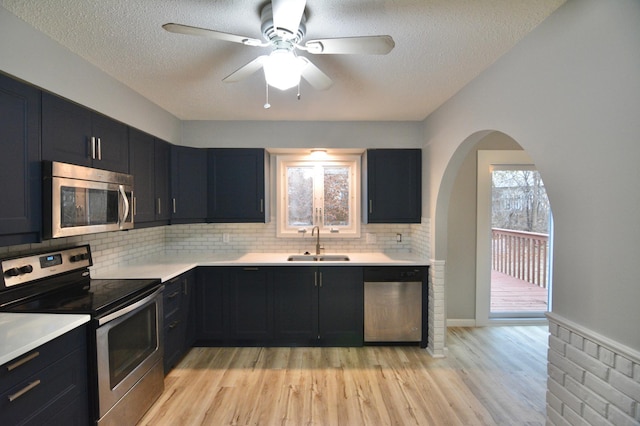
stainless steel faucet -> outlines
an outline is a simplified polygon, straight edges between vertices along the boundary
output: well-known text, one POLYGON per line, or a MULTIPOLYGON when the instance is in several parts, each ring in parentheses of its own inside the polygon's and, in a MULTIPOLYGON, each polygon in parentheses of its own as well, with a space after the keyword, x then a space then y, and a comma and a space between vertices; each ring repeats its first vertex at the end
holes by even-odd
POLYGON ((312 237, 313 237, 316 230, 317 230, 317 234, 316 251, 315 255, 320 255, 321 246, 320 245, 320 231, 319 226, 314 226, 312 229, 312 237))

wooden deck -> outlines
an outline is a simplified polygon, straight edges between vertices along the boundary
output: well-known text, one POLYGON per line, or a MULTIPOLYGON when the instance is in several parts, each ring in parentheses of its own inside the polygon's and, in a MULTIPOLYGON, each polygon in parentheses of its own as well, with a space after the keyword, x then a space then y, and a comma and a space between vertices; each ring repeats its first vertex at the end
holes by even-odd
POLYGON ((492 270, 491 281, 491 312, 544 312, 548 311, 548 300, 547 289, 538 286, 494 270, 492 270))

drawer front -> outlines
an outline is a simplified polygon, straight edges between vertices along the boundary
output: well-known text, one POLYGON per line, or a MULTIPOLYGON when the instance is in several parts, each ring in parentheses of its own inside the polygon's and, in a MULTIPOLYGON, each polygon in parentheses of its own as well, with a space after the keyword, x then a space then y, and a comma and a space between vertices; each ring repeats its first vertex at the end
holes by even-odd
POLYGON ((168 317, 179 310, 181 301, 182 293, 182 280, 175 279, 165 283, 165 288, 163 292, 163 306, 165 321, 166 325, 168 317))
POLYGON ((34 373, 62 358, 75 348, 85 347, 86 337, 86 327, 82 326, 75 329, 31 351, 5 364, 0 367, 0 393, 4 394, 8 390, 23 382, 34 373))
POLYGON ((60 413, 68 412, 68 406, 73 406, 75 412, 72 416, 88 422, 87 375, 87 356, 85 348, 76 348, 63 358, 26 378, 0 394, 0 410, 4 424, 40 423, 49 421, 60 413))

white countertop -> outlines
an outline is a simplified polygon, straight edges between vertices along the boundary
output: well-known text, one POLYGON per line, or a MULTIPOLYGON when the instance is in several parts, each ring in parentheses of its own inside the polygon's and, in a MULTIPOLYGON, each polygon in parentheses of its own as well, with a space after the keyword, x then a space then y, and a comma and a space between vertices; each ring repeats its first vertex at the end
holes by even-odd
MULTIPOLYGON (((257 253, 235 254, 215 254, 200 253, 195 254, 176 256, 163 255, 146 258, 132 264, 103 269, 92 273, 92 278, 105 279, 120 279, 157 278, 164 282, 173 278, 198 266, 335 266, 423 266, 428 264, 425 260, 419 259, 416 255, 409 254, 359 253, 343 253, 349 256, 350 261, 288 261, 289 253, 257 253)), ((328 255, 333 253, 322 253, 328 255)))
POLYGON ((0 366, 30 351, 35 348, 56 338, 90 321, 90 315, 64 314, 7 313, 0 313, 0 366))

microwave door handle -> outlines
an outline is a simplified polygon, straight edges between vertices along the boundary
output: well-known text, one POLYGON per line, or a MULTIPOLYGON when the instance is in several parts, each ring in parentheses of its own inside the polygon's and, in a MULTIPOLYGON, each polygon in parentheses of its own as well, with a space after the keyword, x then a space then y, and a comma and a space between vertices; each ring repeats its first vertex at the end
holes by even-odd
POLYGON ((120 229, 123 229, 124 225, 125 222, 129 214, 129 212, 130 208, 128 199, 126 194, 124 190, 124 186, 120 184, 118 188, 124 203, 124 212, 122 216, 122 218, 119 225, 120 229))

